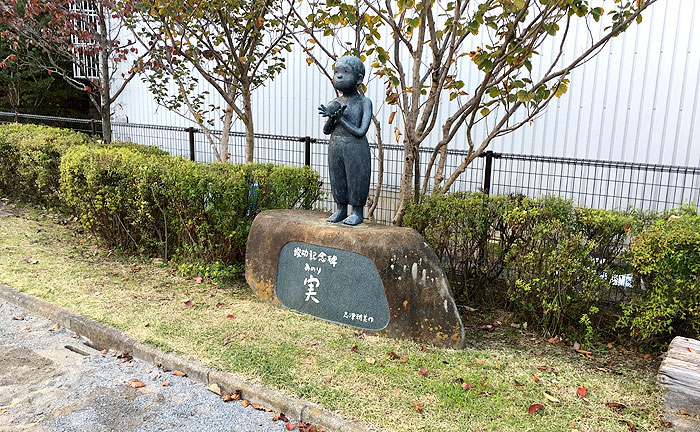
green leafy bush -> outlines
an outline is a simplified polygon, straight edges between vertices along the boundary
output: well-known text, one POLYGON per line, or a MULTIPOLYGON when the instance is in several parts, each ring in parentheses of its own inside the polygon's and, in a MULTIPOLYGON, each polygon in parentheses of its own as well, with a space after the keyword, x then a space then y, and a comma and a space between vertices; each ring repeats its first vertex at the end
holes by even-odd
POLYGON ((14 197, 23 201, 54 206, 60 204, 60 199, 58 195, 59 185, 59 167, 61 155, 70 147, 84 144, 89 140, 86 135, 65 129, 52 128, 45 126, 18 124, 0 125, 0 192, 14 197))
POLYGON ((619 258, 623 252, 632 215, 630 213, 575 208, 569 200, 553 197, 533 199, 520 195, 490 197, 479 193, 425 196, 419 203, 408 207, 404 222, 422 234, 444 264, 457 298, 462 301, 489 302, 498 307, 510 308, 523 319, 553 333, 564 327, 580 330, 589 335, 602 318, 596 316, 600 310, 595 305, 609 296, 613 279, 625 270, 619 258))
POLYGON ((624 313, 619 322, 620 325, 630 329, 631 335, 639 340, 653 343, 661 342, 677 335, 696 337, 700 336, 700 217, 693 207, 685 207, 677 211, 670 212, 663 218, 658 218, 649 228, 635 235, 629 251, 629 262, 634 267, 636 293, 631 302, 624 307, 624 313))
POLYGON ((66 203, 76 213, 87 228, 111 246, 146 251, 166 258, 174 254, 208 264, 218 263, 236 264, 242 262, 249 230, 253 219, 258 212, 270 208, 296 208, 309 209, 321 195, 319 175, 308 167, 298 168, 259 164, 234 165, 221 163, 200 164, 177 158, 156 156, 136 152, 129 148, 104 148, 81 146, 66 152, 61 165, 61 190, 66 203))

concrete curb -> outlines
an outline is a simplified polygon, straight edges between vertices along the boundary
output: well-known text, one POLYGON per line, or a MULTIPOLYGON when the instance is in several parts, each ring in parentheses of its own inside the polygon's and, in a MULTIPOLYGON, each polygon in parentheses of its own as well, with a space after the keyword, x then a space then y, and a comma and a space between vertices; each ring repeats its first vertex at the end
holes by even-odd
POLYGON ((372 430, 356 422, 347 420, 336 414, 330 412, 317 405, 247 381, 236 375, 210 368, 203 364, 185 357, 164 352, 152 346, 138 342, 123 332, 33 296, 18 291, 9 286, 0 284, 0 299, 6 301, 52 321, 88 339, 97 350, 108 349, 129 353, 135 358, 148 362, 161 363, 165 368, 181 370, 189 377, 207 386, 213 383, 218 384, 223 391, 241 390, 242 397, 253 403, 257 403, 278 412, 282 412, 291 418, 298 419, 333 432, 362 432, 372 430))

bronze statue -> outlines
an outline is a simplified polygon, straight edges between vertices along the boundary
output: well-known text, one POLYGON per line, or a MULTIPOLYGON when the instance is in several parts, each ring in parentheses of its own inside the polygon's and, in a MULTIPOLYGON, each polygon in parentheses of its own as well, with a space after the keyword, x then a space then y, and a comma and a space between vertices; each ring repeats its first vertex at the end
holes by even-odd
POLYGON ((369 145, 366 136, 372 116, 372 102, 358 92, 358 87, 362 82, 365 75, 365 67, 359 58, 352 56, 344 56, 337 60, 334 67, 333 85, 342 95, 326 105, 320 105, 318 113, 328 118, 323 129, 324 134, 330 134, 328 161, 332 194, 337 205, 337 211, 327 220, 334 223, 341 222, 347 225, 360 225, 364 218, 364 208, 368 196, 371 168, 369 145), (347 208, 348 204, 352 206, 352 213, 348 215, 347 208))

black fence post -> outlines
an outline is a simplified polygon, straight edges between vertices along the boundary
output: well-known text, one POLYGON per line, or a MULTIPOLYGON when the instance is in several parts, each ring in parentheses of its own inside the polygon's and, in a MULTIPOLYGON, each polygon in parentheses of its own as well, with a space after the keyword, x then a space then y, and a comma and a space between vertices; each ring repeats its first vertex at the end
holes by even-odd
POLYGON ((312 138, 308 136, 307 135, 304 139, 305 143, 305 166, 311 166, 311 148, 312 138))
POLYGON ((91 135, 93 135, 93 137, 96 133, 96 124, 95 119, 91 119, 90 121, 90 125, 91 135))
POLYGON ((493 151, 487 151, 484 153, 485 159, 486 157, 484 171, 483 190, 486 195, 490 195, 490 189, 492 173, 492 169, 494 153, 493 151))
POLYGON ((189 148, 190 158, 191 162, 196 160, 195 155, 195 129, 194 127, 190 127, 186 130, 188 131, 189 139, 189 148))

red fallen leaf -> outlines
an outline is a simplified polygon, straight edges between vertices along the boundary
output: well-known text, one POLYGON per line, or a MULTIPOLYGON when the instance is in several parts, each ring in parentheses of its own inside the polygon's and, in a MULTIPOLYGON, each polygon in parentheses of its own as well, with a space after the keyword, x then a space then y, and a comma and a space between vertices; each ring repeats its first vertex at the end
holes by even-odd
POLYGON ((516 379, 515 381, 515 385, 518 386, 524 386, 524 384, 516 379))
POLYGON ((539 365, 538 370, 543 370, 543 371, 548 369, 548 367, 546 366, 540 366, 539 365))
POLYGON ((530 414, 534 414, 538 411, 544 408, 544 405, 537 403, 539 404, 532 404, 528 409, 528 413, 530 414))
POLYGON ((580 398, 584 398, 586 395, 586 388, 582 386, 577 388, 577 393, 580 398))
POLYGON ((696 353, 696 351, 688 347, 688 349, 687 347, 688 352, 692 353, 696 353))
POLYGON ((419 374, 423 376, 427 376, 427 369, 421 369, 418 371, 418 375, 419 374))
POLYGON ((326 378, 325 381, 325 383, 330 383, 332 379, 330 378, 326 378))
POLYGON ((229 337, 227 337, 222 340, 222 346, 225 346, 229 344, 231 340, 231 338, 229 337))
POLYGON ((146 384, 141 381, 137 379, 133 379, 129 381, 128 385, 133 388, 141 388, 146 386, 146 384))
POLYGON ((423 408, 422 406, 414 402, 413 404, 416 409, 419 413, 421 413, 423 408))
POLYGON ((231 314, 227 314, 226 318, 235 318, 235 315, 231 314))
POLYGON ((402 363, 406 364, 408 362, 408 358, 407 357, 403 357, 401 360, 402 363))
POLYGON ((399 357, 396 353, 392 352, 387 353, 387 354, 391 360, 395 360, 399 358, 399 357))
POLYGON ((189 307, 193 307, 194 306, 194 302, 190 301, 192 300, 187 300, 189 301, 184 302, 185 306, 189 307))
POLYGON ((540 379, 535 375, 532 375, 533 379, 536 383, 539 382, 540 379))
POLYGON ((215 306, 218 307, 224 306, 226 304, 222 302, 217 302, 215 306))
POLYGON ((357 345, 354 345, 350 350, 354 352, 355 351, 357 351, 358 347, 357 345))
POLYGON ((428 350, 429 349, 425 347, 421 347, 420 350, 420 351, 424 351, 423 352, 428 350))
POLYGON ((463 389, 467 391, 471 390, 472 386, 473 386, 471 382, 467 382, 462 384, 463 389))
POLYGON ((625 419, 619 419, 619 421, 626 423, 630 432, 636 432, 637 430, 636 426, 630 421, 625 419))
POLYGON ((290 431, 294 430, 295 426, 290 422, 288 422, 285 426, 286 429, 290 431))

